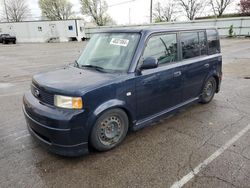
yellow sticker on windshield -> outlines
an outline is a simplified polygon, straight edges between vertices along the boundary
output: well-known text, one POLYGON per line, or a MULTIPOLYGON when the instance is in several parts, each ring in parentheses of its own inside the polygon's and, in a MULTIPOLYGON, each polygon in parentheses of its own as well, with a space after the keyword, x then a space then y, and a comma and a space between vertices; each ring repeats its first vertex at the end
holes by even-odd
POLYGON ((122 46, 127 47, 127 46, 129 42, 129 40, 125 39, 112 38, 111 42, 109 43, 112 45, 122 46))

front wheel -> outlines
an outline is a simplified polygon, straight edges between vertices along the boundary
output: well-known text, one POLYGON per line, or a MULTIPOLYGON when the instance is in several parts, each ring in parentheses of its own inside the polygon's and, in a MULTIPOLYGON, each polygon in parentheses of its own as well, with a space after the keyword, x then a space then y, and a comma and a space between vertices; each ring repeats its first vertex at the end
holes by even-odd
POLYGON ((217 85, 217 83, 214 77, 210 77, 206 82, 202 91, 202 93, 200 99, 200 103, 201 103, 205 104, 210 102, 213 98, 216 91, 217 85))
POLYGON ((90 142, 91 144, 96 150, 101 151, 106 151, 111 149, 119 145, 124 139, 128 131, 129 122, 126 114, 123 110, 119 109, 112 109, 103 113, 97 120, 92 130, 90 137, 90 142))

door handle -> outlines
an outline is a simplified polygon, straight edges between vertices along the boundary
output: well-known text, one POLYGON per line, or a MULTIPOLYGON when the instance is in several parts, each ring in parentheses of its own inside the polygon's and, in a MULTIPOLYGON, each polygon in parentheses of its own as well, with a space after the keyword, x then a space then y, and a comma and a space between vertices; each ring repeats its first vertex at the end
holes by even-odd
POLYGON ((174 77, 178 77, 182 75, 182 72, 180 71, 178 71, 174 73, 174 77))
POLYGON ((207 63, 208 64, 204 64, 205 69, 206 68, 209 68, 210 65, 207 63))

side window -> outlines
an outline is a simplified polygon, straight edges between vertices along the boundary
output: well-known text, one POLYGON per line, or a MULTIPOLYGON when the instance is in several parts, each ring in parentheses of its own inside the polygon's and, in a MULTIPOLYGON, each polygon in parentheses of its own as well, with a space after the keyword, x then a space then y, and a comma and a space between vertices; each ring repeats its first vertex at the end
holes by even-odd
POLYGON ((210 55, 218 53, 220 53, 220 46, 219 37, 217 31, 215 30, 209 29, 211 30, 207 30, 207 34, 208 46, 208 54, 210 55))
POLYGON ((69 25, 71 26, 68 26, 68 30, 73 30, 73 26, 69 25))
POLYGON ((150 38, 145 49, 143 56, 144 59, 148 57, 153 57, 158 59, 159 63, 159 65, 168 63, 175 62, 177 59, 177 35, 175 34, 166 34, 164 35, 154 36, 150 38))
POLYGON ((183 59, 187 59, 199 56, 200 54, 199 41, 198 37, 198 33, 196 32, 184 32, 186 33, 181 33, 181 39, 182 55, 183 59))
POLYGON ((40 32, 42 32, 42 27, 40 25, 38 28, 39 33, 40 32))
POLYGON ((199 32, 199 43, 201 55, 206 55, 207 53, 207 45, 206 41, 205 32, 199 32))

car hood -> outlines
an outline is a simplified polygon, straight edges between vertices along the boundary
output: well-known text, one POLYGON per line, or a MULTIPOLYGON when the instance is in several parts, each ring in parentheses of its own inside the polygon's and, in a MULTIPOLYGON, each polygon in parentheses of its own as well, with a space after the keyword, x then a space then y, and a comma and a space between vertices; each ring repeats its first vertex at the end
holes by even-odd
POLYGON ((6 36, 3 38, 16 38, 13 36, 6 36))
POLYGON ((95 88, 100 87, 109 83, 116 80, 116 79, 120 75, 114 74, 104 73, 93 70, 76 68, 76 67, 69 66, 67 67, 48 72, 35 75, 32 80, 33 84, 47 91, 48 91, 61 94, 78 95, 82 94, 86 92, 95 88))

